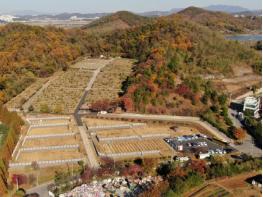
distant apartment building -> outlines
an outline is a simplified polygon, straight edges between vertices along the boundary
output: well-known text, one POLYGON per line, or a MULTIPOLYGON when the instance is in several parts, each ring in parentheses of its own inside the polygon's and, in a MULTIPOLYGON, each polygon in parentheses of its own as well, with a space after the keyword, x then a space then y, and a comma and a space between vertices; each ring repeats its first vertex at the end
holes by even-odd
POLYGON ((244 112, 248 110, 252 111, 255 117, 257 115, 260 109, 260 98, 250 97, 246 97, 244 102, 243 109, 244 112))

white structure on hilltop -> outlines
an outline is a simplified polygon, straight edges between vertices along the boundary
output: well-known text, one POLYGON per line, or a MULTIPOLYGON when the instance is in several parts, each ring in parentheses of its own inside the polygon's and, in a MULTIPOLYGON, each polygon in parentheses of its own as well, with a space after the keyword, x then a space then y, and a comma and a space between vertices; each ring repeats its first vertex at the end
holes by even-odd
POLYGON ((250 97, 246 97, 244 103, 243 107, 243 111, 249 110, 253 111, 254 115, 254 116, 259 112, 260 104, 260 98, 250 97))
POLYGON ((18 17, 16 17, 11 15, 0 15, 0 20, 6 22, 14 22, 14 19, 18 17))

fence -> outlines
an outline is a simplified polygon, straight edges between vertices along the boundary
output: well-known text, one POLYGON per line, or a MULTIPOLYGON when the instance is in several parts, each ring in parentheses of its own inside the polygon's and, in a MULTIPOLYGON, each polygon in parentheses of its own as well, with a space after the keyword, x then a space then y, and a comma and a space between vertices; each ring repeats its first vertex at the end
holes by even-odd
POLYGON ((66 123, 56 123, 52 124, 45 124, 31 125, 30 126, 29 130, 31 130, 33 128, 38 128, 53 127, 67 126, 70 124, 66 123))
POLYGON ((35 135, 25 136, 26 139, 34 139, 49 138, 53 138, 64 137, 68 137, 76 135, 76 133, 62 133, 60 134, 55 134, 39 135, 35 135))
POLYGON ((20 148, 20 152, 30 152, 39 151, 52 150, 56 150, 71 149, 75 149, 79 148, 79 145, 77 144, 73 144, 75 145, 70 145, 54 146, 50 146, 36 147, 20 148))
POLYGON ((118 158, 125 157, 138 157, 142 156, 141 157, 149 155, 153 155, 160 154, 160 150, 152 150, 150 151, 144 151, 134 152, 118 153, 104 153, 98 152, 98 155, 103 157, 107 156, 106 157, 118 158))
POLYGON ((57 116, 55 117, 48 117, 34 118, 27 118, 28 121, 32 121, 43 120, 68 120, 71 118, 69 117, 61 116, 57 116))
MULTIPOLYGON (((61 160, 57 160, 41 161, 36 161, 39 166, 42 167, 49 166, 60 165, 64 164, 77 163, 77 162, 85 160, 84 158, 80 158, 78 159, 73 159, 61 160)), ((11 169, 18 168, 22 168, 27 167, 32 165, 32 162, 23 162, 21 163, 10 163, 9 166, 11 169)))
POLYGON ((100 142, 107 141, 111 141, 126 140, 139 140, 141 139, 140 136, 136 135, 131 135, 133 136, 127 136, 111 137, 99 137, 97 136, 98 141, 102 141, 100 142))
POLYGON ((131 124, 126 124, 110 125, 104 125, 94 126, 90 126, 86 127, 88 128, 88 131, 95 131, 104 130, 119 129, 126 129, 130 128, 141 127, 146 126, 146 123, 129 123, 131 124))

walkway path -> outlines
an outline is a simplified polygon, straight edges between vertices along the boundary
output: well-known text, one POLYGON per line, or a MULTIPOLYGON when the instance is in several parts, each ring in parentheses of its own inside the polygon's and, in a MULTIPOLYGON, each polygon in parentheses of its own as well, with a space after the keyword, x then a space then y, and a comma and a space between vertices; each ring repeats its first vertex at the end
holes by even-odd
POLYGON ((89 166, 93 168, 98 168, 99 166, 99 162, 98 164, 96 152, 92 142, 92 140, 90 136, 88 136, 87 131, 85 126, 79 126, 78 129, 79 127, 80 134, 83 141, 84 147, 88 158, 88 162, 89 166))
POLYGON ((88 162, 90 166, 90 167, 97 168, 99 167, 99 162, 98 164, 97 158, 96 151, 93 145, 92 140, 89 133, 88 135, 87 133, 87 129, 85 125, 83 127, 83 123, 81 119, 81 115, 79 115, 79 111, 81 106, 84 104, 86 96, 87 96, 89 91, 92 87, 98 75, 104 67, 114 60, 115 59, 111 59, 111 60, 101 66, 94 71, 93 75, 88 83, 84 93, 81 98, 75 110, 74 115, 75 119, 79 129, 80 133, 84 146, 88 158, 88 162))
POLYGON ((81 106, 84 104, 86 96, 87 96, 89 91, 92 87, 97 77, 97 76, 104 67, 114 60, 115 59, 111 59, 110 61, 105 64, 104 64, 95 70, 92 77, 88 83, 86 88, 76 108, 74 114, 74 116, 78 125, 81 126, 83 125, 81 118, 81 117, 78 112, 79 112, 81 106))
POLYGON ((30 189, 26 190, 27 194, 33 193, 37 193, 41 196, 39 197, 50 197, 48 193, 48 185, 49 185, 53 183, 53 181, 49 182, 47 182, 43 184, 37 186, 30 189))

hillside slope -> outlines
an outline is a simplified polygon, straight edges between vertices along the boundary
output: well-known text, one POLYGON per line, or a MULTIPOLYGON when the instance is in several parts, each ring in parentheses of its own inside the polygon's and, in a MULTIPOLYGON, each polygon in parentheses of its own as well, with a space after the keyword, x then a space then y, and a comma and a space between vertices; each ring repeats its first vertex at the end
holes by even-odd
POLYGON ((0 28, 0 102, 6 102, 19 93, 32 83, 38 77, 45 77, 49 76, 59 69, 67 69, 68 64, 83 54, 100 53, 96 50, 97 40, 90 38, 84 32, 77 30, 66 30, 49 27, 45 28, 33 26, 29 26, 20 24, 9 24, 0 28))
POLYGON ((19 93, 34 81, 36 77, 45 77, 50 75, 58 69, 67 69, 67 65, 81 56, 98 56, 102 54, 109 56, 122 56, 136 59, 140 62, 135 68, 135 72, 124 84, 125 98, 130 102, 131 106, 127 108, 127 101, 125 106, 128 110, 143 111, 158 113, 164 112, 182 114, 186 113, 195 114, 207 105, 200 102, 203 98, 207 81, 198 78, 198 76, 212 75, 232 75, 232 65, 240 63, 252 66, 255 70, 259 70, 260 58, 254 51, 234 42, 226 41, 224 37, 204 27, 177 15, 152 20, 146 23, 126 29, 112 31, 102 34, 90 34, 80 29, 65 30, 57 28, 46 27, 48 28, 35 27, 18 24, 11 24, 0 28, 0 101, 4 103, 19 93), (193 105, 194 101, 200 104, 193 105))
POLYGON ((225 33, 249 33, 252 31, 261 31, 261 24, 262 20, 261 17, 239 17, 237 18, 229 14, 221 12, 216 12, 210 11, 195 7, 189 7, 177 13, 177 15, 179 15, 185 18, 203 25, 208 27, 213 30, 218 31, 225 33))
POLYGON ((116 53, 121 53, 123 56, 138 59, 139 63, 135 68, 134 73, 123 83, 123 90, 125 93, 122 97, 122 105, 127 111, 143 113, 201 116, 217 128, 231 137, 232 133, 231 129, 232 123, 227 114, 227 93, 217 89, 211 81, 206 79, 208 76, 225 76, 232 77, 234 74, 233 69, 238 65, 239 69, 243 69, 240 65, 244 65, 253 67, 255 72, 260 72, 261 66, 261 57, 255 51, 237 43, 232 41, 227 41, 224 36, 207 28, 190 21, 180 16, 160 18, 151 23, 138 27, 112 33, 105 38, 111 52, 116 53))
POLYGON ((137 15, 127 11, 120 11, 113 14, 106 16, 99 18, 101 19, 96 20, 89 24, 82 28, 88 30, 93 31, 106 32, 119 29, 125 29, 141 25, 151 20, 149 18, 137 15))

